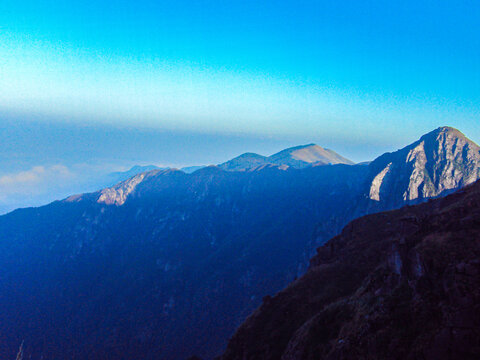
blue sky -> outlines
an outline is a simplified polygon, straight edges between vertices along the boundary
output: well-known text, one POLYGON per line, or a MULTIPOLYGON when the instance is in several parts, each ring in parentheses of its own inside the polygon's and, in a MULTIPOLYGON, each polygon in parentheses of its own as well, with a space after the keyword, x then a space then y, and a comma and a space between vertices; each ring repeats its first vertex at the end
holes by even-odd
POLYGON ((356 161, 368 160, 384 152, 397 149, 436 127, 446 125, 457 127, 475 141, 480 142, 480 3, 476 1, 229 1, 52 1, 5 1, 0 2, 0 134, 3 144, 0 175, 56 166, 77 167, 86 164, 94 169, 127 166, 137 163, 155 163, 163 165, 181 165, 218 162, 245 151, 257 151, 268 155, 287 146, 314 142, 333 149, 356 161))

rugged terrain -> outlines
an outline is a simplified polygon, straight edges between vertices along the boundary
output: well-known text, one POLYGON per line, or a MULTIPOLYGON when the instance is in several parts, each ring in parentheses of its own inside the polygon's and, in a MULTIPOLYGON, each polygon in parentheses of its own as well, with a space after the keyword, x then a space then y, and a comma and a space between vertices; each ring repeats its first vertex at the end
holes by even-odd
POLYGON ((340 165, 286 170, 270 167, 252 172, 227 172, 215 167, 208 167, 191 174, 176 170, 158 170, 138 175, 114 187, 96 193, 74 196, 41 208, 22 209, 0 217, 0 338, 0 358, 12 358, 25 339, 25 354, 38 358, 56 358, 60 355, 76 359, 158 359, 182 359, 194 353, 207 358, 219 353, 234 330, 259 303, 264 295, 278 291, 304 270, 316 241, 331 236, 340 229, 343 212, 352 197, 343 195, 359 193, 356 178, 365 176, 365 168, 340 165), (316 235, 317 221, 325 220, 325 228, 316 235), (274 249, 265 258, 266 249, 274 249))
MULTIPOLYGON (((25 354, 33 358, 112 359, 180 359, 196 354, 207 359, 219 354, 234 331, 261 302, 264 296, 273 295, 305 271, 316 248, 335 235, 354 217, 418 202, 454 191, 479 178, 480 153, 476 145, 453 128, 440 128, 426 135, 416 143, 364 165, 295 166, 263 164, 247 171, 225 171, 215 166, 203 168, 190 174, 175 169, 155 170, 139 174, 112 187, 93 193, 76 195, 40 208, 21 209, 0 217, 0 358, 13 358, 23 340, 25 354), (425 161, 410 161, 422 157, 425 161)), ((312 155, 308 152, 300 152, 304 161, 312 155)))
POLYGON ((421 137, 418 141, 394 153, 386 153, 369 164, 370 173, 367 179, 368 189, 365 194, 368 199, 376 201, 389 208, 395 208, 407 203, 415 203, 427 198, 431 198, 450 193, 454 190, 474 182, 480 178, 480 147, 468 139, 459 131, 453 128, 443 127, 421 137))
POLYGON ((232 338, 221 360, 280 359, 284 360, 321 359, 479 359, 480 353, 480 182, 453 195, 412 207, 408 206, 399 210, 371 215, 353 221, 337 236, 318 249, 307 273, 274 297, 266 297, 258 310, 247 319, 232 338))

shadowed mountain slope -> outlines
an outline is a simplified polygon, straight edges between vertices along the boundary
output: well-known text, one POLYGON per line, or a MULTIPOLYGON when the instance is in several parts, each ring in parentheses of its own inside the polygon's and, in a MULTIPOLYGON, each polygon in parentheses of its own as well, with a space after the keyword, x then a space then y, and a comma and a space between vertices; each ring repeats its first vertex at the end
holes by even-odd
POLYGON ((219 353, 234 330, 259 303, 265 294, 276 292, 301 272, 309 255, 305 244, 313 238, 317 222, 323 218, 334 232, 350 197, 338 195, 358 193, 356 178, 365 176, 365 168, 340 165, 285 171, 271 166, 255 172, 228 172, 210 166, 190 174, 174 170, 157 170, 142 174, 101 192, 76 196, 41 208, 17 210, 0 218, 0 263, 2 269, 0 287, 0 358, 13 358, 21 342, 25 340, 25 354, 37 358, 108 359, 183 359, 195 353, 208 359, 219 353), (275 249, 265 258, 265 249, 275 249))
MULTIPOLYGON (((378 159, 368 165, 311 166, 299 169, 282 165, 262 164, 253 171, 226 171, 214 166, 206 167, 189 174, 171 169, 141 173, 112 187, 94 193, 77 195, 44 207, 18 210, 0 218, 0 358, 13 358, 24 339, 25 354, 33 358, 114 359, 182 359, 194 354, 208 359, 219 354, 235 329, 261 302, 263 296, 276 293, 304 272, 315 249, 340 231, 353 218, 371 212, 425 199, 400 200, 405 188, 403 179, 410 179, 416 167, 391 167, 405 172, 398 175, 399 184, 392 186, 394 202, 380 190, 378 200, 368 196, 375 178, 382 169, 378 159)), ((451 182, 447 176, 433 182, 435 196, 462 186, 478 175, 475 146, 458 132, 455 141, 473 152, 459 158, 461 172, 457 182, 451 182)), ((426 155, 425 169, 442 169, 443 158, 426 155)), ((435 136, 434 145, 448 147, 441 136, 435 136)), ((404 149, 388 155, 403 160, 404 149)))
POLYGON ((245 321, 232 338, 222 360, 244 360, 371 359, 478 359, 480 355, 480 234, 480 182, 456 194, 413 207, 406 207, 399 210, 371 215, 353 221, 337 236, 318 249, 307 273, 274 297, 265 297, 261 307, 245 321))

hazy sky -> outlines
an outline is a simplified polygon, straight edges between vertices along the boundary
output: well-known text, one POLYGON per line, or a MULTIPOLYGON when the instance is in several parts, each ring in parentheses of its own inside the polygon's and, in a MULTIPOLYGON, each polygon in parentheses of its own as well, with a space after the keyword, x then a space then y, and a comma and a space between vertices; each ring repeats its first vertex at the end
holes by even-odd
MULTIPOLYGON (((9 176, 5 182, 12 184, 20 172, 32 171, 41 178, 38 169, 69 169, 74 183, 73 168, 90 167, 80 172, 85 176, 95 171, 140 163, 175 165, 215 163, 245 151, 257 151, 267 155, 288 146, 314 142, 333 149, 356 161, 368 160, 385 151, 399 148, 438 126, 447 125, 457 127, 475 141, 480 142, 480 5, 479 1, 280 1, 160 1, 130 0, 116 1, 6 0, 0 2, 0 142, 0 175, 9 176)), ((2 200, 2 181, 0 177, 0 205, 2 200)))

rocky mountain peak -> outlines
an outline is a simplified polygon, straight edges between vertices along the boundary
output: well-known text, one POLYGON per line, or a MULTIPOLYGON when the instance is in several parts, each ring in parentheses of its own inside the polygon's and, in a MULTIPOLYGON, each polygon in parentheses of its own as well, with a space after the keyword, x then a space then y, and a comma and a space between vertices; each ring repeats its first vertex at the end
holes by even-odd
POLYGON ((455 128, 447 126, 442 126, 426 134, 421 137, 421 140, 430 139, 434 139, 436 140, 443 136, 456 137, 464 137, 465 139, 465 135, 462 132, 455 128))
POLYGON ((408 146, 395 152, 384 154, 370 164, 371 169, 368 184, 367 197, 372 200, 384 203, 388 209, 399 206, 403 202, 417 202, 425 198, 435 197, 454 190, 474 182, 480 178, 480 147, 456 129, 449 127, 441 127, 423 136, 419 140, 408 146))
POLYGON ((218 165, 221 169, 229 171, 246 171, 268 163, 267 158, 264 156, 254 153, 244 153, 222 164, 218 165))
POLYGON ((343 157, 332 150, 323 148, 320 146, 312 143, 312 144, 303 145, 290 148, 281 151, 269 157, 268 159, 271 163, 291 166, 299 168, 310 166, 313 164, 325 165, 330 164, 353 164, 353 162, 343 157))

